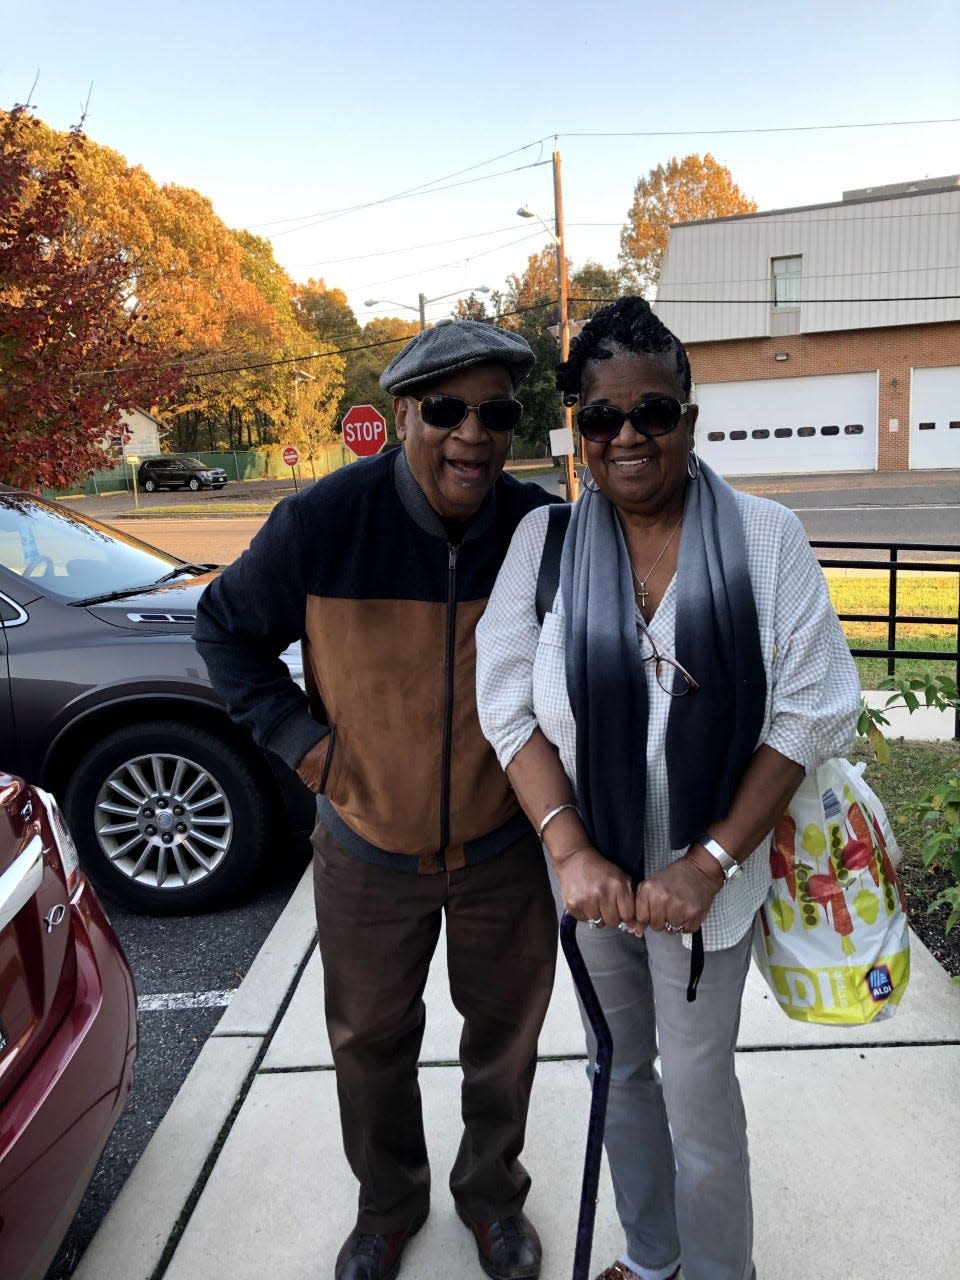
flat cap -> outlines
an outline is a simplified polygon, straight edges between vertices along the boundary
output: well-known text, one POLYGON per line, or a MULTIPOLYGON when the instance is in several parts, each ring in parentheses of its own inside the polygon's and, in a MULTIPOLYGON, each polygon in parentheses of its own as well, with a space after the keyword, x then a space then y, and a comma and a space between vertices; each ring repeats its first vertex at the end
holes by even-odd
POLYGON ((536 362, 534 354, 524 337, 482 322, 464 319, 442 321, 418 334, 389 362, 379 379, 380 386, 391 395, 402 395, 417 387, 439 379, 457 371, 485 362, 500 364, 509 370, 515 389, 523 380, 536 362))

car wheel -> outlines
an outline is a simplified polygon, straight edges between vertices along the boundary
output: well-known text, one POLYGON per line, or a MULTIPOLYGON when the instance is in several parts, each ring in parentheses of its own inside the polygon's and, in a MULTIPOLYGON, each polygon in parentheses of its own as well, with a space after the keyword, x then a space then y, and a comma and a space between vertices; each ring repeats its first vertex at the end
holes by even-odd
POLYGON ((69 781, 63 805, 86 871, 104 893, 134 910, 156 914, 176 914, 213 908, 236 896, 248 884, 266 850, 267 838, 263 780, 234 746, 203 728, 158 720, 114 731, 90 749, 69 781))
POLYGON ((193 476, 188 482, 188 488, 193 492, 197 492, 202 488, 200 480, 193 476))
POLYGON ((157 484, 155 480, 150 477, 143 482, 142 487, 145 492, 152 493, 157 489, 157 484))

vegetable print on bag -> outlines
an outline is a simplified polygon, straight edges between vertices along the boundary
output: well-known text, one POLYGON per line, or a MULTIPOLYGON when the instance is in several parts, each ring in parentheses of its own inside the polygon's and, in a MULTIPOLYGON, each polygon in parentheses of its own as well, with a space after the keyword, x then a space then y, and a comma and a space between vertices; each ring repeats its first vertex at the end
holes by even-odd
POLYGON ((900 853, 881 803, 862 777, 862 767, 834 757, 806 777, 774 831, 770 853, 772 880, 770 891, 758 914, 754 937, 754 958, 783 1011, 795 1020, 834 1025, 862 1025, 893 1014, 909 981, 909 934, 902 890, 895 869, 900 853))

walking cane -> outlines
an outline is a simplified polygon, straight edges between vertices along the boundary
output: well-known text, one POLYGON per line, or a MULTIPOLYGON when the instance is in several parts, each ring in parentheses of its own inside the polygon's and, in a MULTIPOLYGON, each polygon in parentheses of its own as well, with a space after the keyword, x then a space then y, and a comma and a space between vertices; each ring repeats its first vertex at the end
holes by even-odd
POLYGON ((613 1051, 611 1034, 576 939, 577 920, 565 910, 560 922, 560 940, 573 980, 596 1040, 596 1050, 582 1184, 572 1280, 588 1280, 593 1237, 606 1110, 613 1051))

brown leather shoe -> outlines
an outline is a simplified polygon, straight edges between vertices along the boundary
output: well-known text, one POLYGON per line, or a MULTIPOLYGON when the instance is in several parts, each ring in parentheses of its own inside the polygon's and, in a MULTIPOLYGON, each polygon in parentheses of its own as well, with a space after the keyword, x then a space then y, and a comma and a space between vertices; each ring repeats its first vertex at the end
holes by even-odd
POLYGON ((542 1248, 538 1234, 525 1214, 515 1215, 492 1221, 470 1220, 457 1205, 457 1214, 474 1236, 477 1246, 479 1262, 485 1273, 494 1280, 536 1280, 540 1272, 542 1248))
POLYGON ((420 1229, 428 1217, 428 1210, 424 1210, 413 1222, 406 1227, 387 1235, 362 1233, 355 1227, 342 1246, 335 1265, 335 1280, 394 1280, 400 1268, 401 1255, 406 1244, 420 1229))

